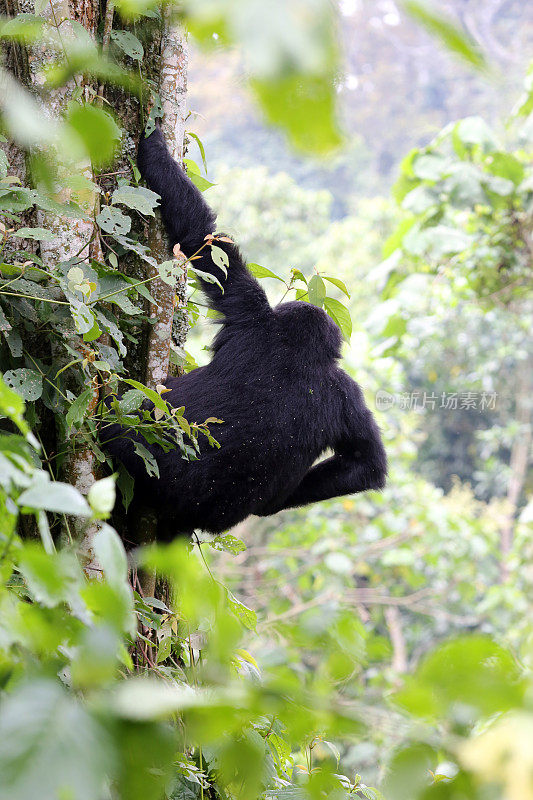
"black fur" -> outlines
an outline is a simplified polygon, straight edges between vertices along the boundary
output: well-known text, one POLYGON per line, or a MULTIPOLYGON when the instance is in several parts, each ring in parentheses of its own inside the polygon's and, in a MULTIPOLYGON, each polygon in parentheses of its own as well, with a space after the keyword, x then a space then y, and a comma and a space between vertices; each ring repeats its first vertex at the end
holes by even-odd
MULTIPOLYGON (((228 278, 213 264, 208 246, 193 266, 218 278, 224 287, 224 294, 216 284, 201 282, 210 305, 223 315, 223 323, 214 343, 211 363, 179 378, 169 378, 165 384, 172 390, 163 397, 175 407, 184 406, 187 420, 201 422, 212 416, 225 421, 212 429, 222 448, 214 449, 204 441, 199 461, 185 461, 177 450, 165 453, 158 446, 148 446, 159 464, 160 479, 150 478, 127 437, 108 442, 106 449, 123 462, 135 479, 135 500, 156 509, 161 522, 158 539, 201 529, 218 534, 253 514, 265 516, 283 509, 385 486, 386 456, 375 420, 366 406, 359 386, 338 366, 341 340, 338 328, 321 309, 303 302, 287 302, 271 308, 262 288, 248 270, 236 246, 217 242, 229 255, 228 278), (314 462, 330 447, 335 455, 313 467, 314 462)), ((199 191, 170 156, 160 129, 140 141, 138 166, 149 187, 161 196, 161 211, 172 246, 179 242, 187 257, 198 250, 215 227, 215 217, 199 191)), ((106 438, 118 433, 108 429, 106 438)))

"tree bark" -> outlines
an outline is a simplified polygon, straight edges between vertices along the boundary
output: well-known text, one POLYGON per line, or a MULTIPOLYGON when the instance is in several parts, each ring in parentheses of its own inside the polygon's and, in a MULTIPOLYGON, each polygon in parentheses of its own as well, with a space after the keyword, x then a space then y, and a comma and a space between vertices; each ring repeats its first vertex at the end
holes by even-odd
POLYGON ((392 668, 394 672, 401 674, 406 672, 408 668, 407 650, 403 631, 400 610, 395 606, 386 606, 384 610, 384 614, 390 637, 393 649, 392 668))
MULTIPOLYGON (((188 50, 185 32, 173 24, 166 9, 161 46, 160 94, 163 108, 162 129, 173 157, 180 162, 184 160, 185 136, 188 50)), ((175 308, 183 308, 185 304, 186 273, 177 281, 176 286, 170 286, 159 278, 156 268, 149 266, 147 276, 155 278, 151 281, 151 293, 157 304, 150 307, 150 319, 153 323, 149 332, 147 350, 145 383, 152 389, 164 382, 168 374, 175 308)), ((149 245, 158 263, 168 260, 169 249, 162 221, 158 213, 156 224, 151 227, 149 245)), ((187 325, 181 325, 182 337, 178 344, 183 344, 187 333, 187 325)), ((177 256, 177 260, 185 260, 177 256)))
POLYGON ((516 513, 526 478, 530 457, 532 441, 532 388, 533 358, 529 357, 525 363, 519 362, 517 370, 516 417, 519 427, 519 431, 512 445, 510 461, 510 475, 507 492, 507 510, 500 535, 501 553, 502 557, 500 573, 502 582, 506 581, 508 577, 508 567, 507 560, 512 548, 516 513))

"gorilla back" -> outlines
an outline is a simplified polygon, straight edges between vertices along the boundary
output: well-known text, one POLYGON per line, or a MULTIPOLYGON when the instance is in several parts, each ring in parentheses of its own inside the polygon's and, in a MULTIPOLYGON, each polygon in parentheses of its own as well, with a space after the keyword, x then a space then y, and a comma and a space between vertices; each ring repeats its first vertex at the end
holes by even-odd
MULTIPOLYGON (((237 248, 232 243, 216 241, 228 255, 227 275, 211 261, 210 248, 204 246, 193 266, 214 276, 223 286, 200 280, 210 306, 222 314, 221 328, 215 339, 211 363, 181 377, 167 379, 165 400, 175 407, 185 406, 187 420, 200 422, 212 416, 224 421, 213 432, 222 447, 215 449, 203 442, 198 461, 185 461, 178 449, 166 453, 157 445, 146 445, 158 462, 160 479, 149 477, 139 456, 134 451, 132 432, 114 425, 105 429, 105 448, 125 465, 135 480, 135 500, 155 509, 160 520, 158 539, 202 529, 217 534, 255 513, 264 516, 289 508, 345 494, 384 487, 387 459, 376 424, 357 384, 338 366, 341 340, 338 328, 321 309, 306 303, 287 302, 271 308, 262 288, 249 272, 237 248), (313 466, 314 462, 330 447, 335 455, 313 466)), ((203 197, 168 153, 160 129, 140 141, 138 165, 149 187, 161 196, 161 210, 172 248, 177 242, 188 258, 199 250, 213 231, 215 218, 203 197)))

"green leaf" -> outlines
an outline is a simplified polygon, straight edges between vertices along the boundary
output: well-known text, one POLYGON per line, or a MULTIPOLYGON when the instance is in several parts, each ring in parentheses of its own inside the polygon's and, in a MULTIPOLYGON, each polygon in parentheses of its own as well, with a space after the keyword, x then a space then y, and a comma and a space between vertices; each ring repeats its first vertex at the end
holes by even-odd
POLYGON ((26 434, 27 428, 22 416, 25 406, 24 401, 20 395, 8 387, 3 378, 4 377, 0 377, 0 412, 13 421, 17 426, 21 430, 26 434))
POLYGON ((389 318, 381 334, 383 338, 395 337, 400 338, 407 332, 407 322, 405 318, 398 314, 399 315, 394 315, 389 318))
POLYGON ((218 285, 222 292, 224 294, 224 289, 218 278, 210 273, 205 272, 200 270, 196 268, 189 268, 191 272, 206 282, 211 283, 218 285))
MULTIPOLYGON (((101 529, 95 535, 93 541, 93 548, 98 561, 104 572, 107 581, 110 585, 120 587, 127 586, 128 569, 127 558, 123 543, 118 535, 111 526, 104 524, 101 529)), ((105 492, 109 499, 109 492, 106 487, 105 492)), ((109 508, 109 502, 105 503, 109 508)), ((98 485, 94 484, 92 488, 98 485)), ((102 484, 102 481, 97 482, 102 484)))
POLYGON ((269 269, 254 262, 250 262, 246 265, 248 269, 256 278, 261 279, 266 277, 273 278, 284 283, 285 283, 284 279, 269 269))
POLYGON ((295 75, 284 75, 278 79, 254 78, 250 81, 252 90, 259 100, 268 121, 284 128, 290 140, 295 147, 303 152, 323 154, 338 148, 342 142, 336 119, 336 101, 333 76, 295 75))
POLYGON ((158 664, 165 660, 170 656, 172 647, 172 636, 168 635, 162 638, 158 646, 156 663, 158 664))
POLYGON ((124 509, 127 511, 134 496, 135 483, 133 478, 124 466, 121 463, 118 470, 117 487, 121 493, 124 509))
POLYGON ((497 152, 492 154, 488 157, 486 162, 489 170, 493 175, 510 180, 517 186, 521 183, 525 175, 525 167, 514 155, 503 152, 497 152))
POLYGON ((246 550, 246 546, 244 542, 230 534, 226 534, 215 537, 216 538, 208 543, 213 549, 230 553, 235 555, 246 550))
POLYGON ((329 276, 322 275, 323 280, 327 281, 331 283, 341 290, 349 299, 350 295, 346 287, 345 283, 341 280, 337 278, 329 276))
POLYGON ((197 173, 191 170, 187 170, 187 174, 189 178, 196 187, 202 192, 206 191, 206 190, 215 185, 213 182, 211 182, 197 173))
POLYGON ((47 553, 37 543, 29 542, 24 544, 19 556, 18 567, 34 599, 48 608, 52 608, 63 602, 67 601, 83 583, 83 575, 79 563, 74 554, 67 551, 47 553))
POLYGON ((156 407, 166 413, 169 411, 167 403, 163 399, 157 392, 147 387, 138 381, 131 379, 124 379, 124 382, 132 386, 143 393, 145 397, 153 402, 156 407))
POLYGON ((143 391, 138 389, 132 389, 125 392, 119 402, 120 409, 123 413, 128 414, 132 413, 140 408, 145 398, 145 395, 143 391))
POLYGON ((82 142, 93 164, 101 167, 112 160, 121 136, 121 131, 110 114, 94 105, 71 103, 68 110, 66 121, 82 142))
POLYGON ((113 509, 116 497, 115 486, 115 480, 113 476, 108 476, 97 481, 92 485, 87 495, 87 499, 94 514, 100 519, 108 517, 113 509))
POLYGON ((454 52, 477 69, 482 70, 488 69, 488 64, 477 43, 452 20, 438 11, 433 4, 422 0, 403 0, 403 4, 409 14, 419 22, 431 33, 439 38, 449 51, 454 52))
POLYGON ((388 766, 383 791, 387 800, 410 800, 421 797, 423 789, 429 786, 430 780, 430 771, 434 772, 438 763, 437 755, 432 748, 424 744, 416 744, 405 748, 395 754, 388 766))
POLYGON ((93 389, 87 389, 72 403, 66 416, 66 424, 69 429, 72 426, 78 426, 83 420, 87 411, 90 401, 93 395, 93 389))
POLYGON ((159 276, 163 282, 171 286, 175 286, 177 279, 183 275, 184 267, 177 260, 173 259, 158 264, 158 270, 159 276))
POLYGON ((23 227, 14 232, 12 235, 17 237, 31 239, 37 241, 51 241, 57 238, 56 234, 49 230, 39 227, 23 227))
POLYGON ((119 48, 129 56, 134 59, 141 61, 144 54, 144 50, 140 40, 130 32, 123 30, 112 30, 110 34, 111 38, 119 48))
POLYGON ((16 392, 25 400, 32 402, 40 398, 43 390, 43 379, 42 375, 34 370, 26 368, 18 368, 20 369, 10 370, 4 373, 3 378, 5 384, 16 392))
POLYGON ((114 235, 126 235, 131 230, 131 218, 123 213, 118 209, 111 206, 104 206, 100 212, 96 217, 96 220, 101 229, 107 233, 114 235))
POLYGON ((26 44, 31 44, 39 39, 43 35, 43 31, 46 25, 44 18, 28 13, 19 13, 15 16, 7 19, 3 18, 0 22, 0 38, 4 38, 14 40, 26 44))
POLYGON ((204 169, 207 174, 207 166, 205 150, 204 146, 201 140, 197 134, 191 131, 186 131, 186 135, 191 138, 195 140, 197 144, 200 151, 201 156, 204 169))
POLYGON ((22 800, 62 798, 72 800, 100 800, 105 793, 107 778, 113 766, 113 747, 106 729, 89 714, 78 699, 63 688, 59 680, 36 678, 19 684, 14 691, 3 699, 0 714, 0 776, 0 800, 22 800))
POLYGON ((324 282, 321 277, 317 275, 313 275, 309 281, 308 286, 308 292, 309 302, 321 308, 326 297, 326 288, 324 282))
POLYGON ((501 714, 523 704, 526 686, 519 667, 512 653, 486 636, 460 636, 446 643, 435 650, 424 659, 415 673, 406 679, 404 688, 396 694, 396 702, 416 716, 442 719, 444 715, 451 716, 458 710, 463 720, 468 710, 473 719, 481 715, 488 717, 494 714, 501 714))
POLYGON ((17 500, 19 506, 81 516, 91 516, 91 511, 84 497, 72 486, 68 484, 57 482, 43 481, 41 475, 41 480, 23 492, 17 500))
POLYGON ((159 479, 160 475, 158 465, 154 457, 145 446, 138 442, 134 442, 134 452, 142 459, 146 469, 147 474, 151 477, 155 477, 159 479))
POLYGON ((257 623, 257 617, 256 613, 241 602, 235 597, 227 587, 225 587, 226 594, 230 608, 235 615, 245 627, 251 630, 255 630, 257 623))
POLYGON ((70 301, 71 312, 77 332, 81 334, 85 334, 91 332, 95 324, 95 317, 93 311, 88 306, 81 302, 71 298, 70 301))
POLYGON ((159 205, 160 199, 158 194, 144 187, 124 186, 118 188, 113 192, 112 199, 112 204, 120 203, 143 214, 155 216, 154 209, 159 205))
POLYGON ((227 269, 229 265, 229 258, 226 252, 221 248, 215 245, 211 245, 211 256, 212 260, 223 272, 227 278, 227 269))
POLYGON ((492 130, 484 120, 478 116, 472 116, 463 119, 458 122, 454 129, 455 134, 463 145, 478 145, 488 151, 496 149, 498 145, 497 140, 492 130))
POLYGON ((341 302, 333 298, 327 297, 324 302, 324 308, 328 314, 339 327, 346 341, 350 340, 352 332, 352 323, 349 311, 341 302))

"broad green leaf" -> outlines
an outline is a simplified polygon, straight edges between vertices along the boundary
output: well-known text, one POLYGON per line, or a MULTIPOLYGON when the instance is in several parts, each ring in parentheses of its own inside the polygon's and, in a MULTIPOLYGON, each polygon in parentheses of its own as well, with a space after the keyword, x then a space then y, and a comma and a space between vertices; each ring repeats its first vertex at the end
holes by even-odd
POLYGON ((100 166, 104 165, 112 160, 122 133, 110 114, 97 106, 88 104, 70 103, 66 119, 68 124, 81 140, 93 164, 100 166))
POLYGON ((66 421, 67 427, 76 426, 80 424, 83 420, 87 411, 90 401, 93 396, 93 389, 87 389, 73 401, 66 416, 66 421))
POLYGON ((131 218, 123 214, 119 209, 109 206, 104 206, 96 217, 97 224, 107 233, 114 235, 126 235, 131 230, 131 218))
POLYGON ((133 499, 135 486, 134 479, 122 464, 119 465, 118 476, 116 483, 117 487, 120 491, 124 508, 127 511, 133 499))
POLYGON ((154 209, 159 205, 160 199, 159 195, 143 187, 123 186, 118 188, 113 192, 112 199, 112 204, 120 203, 143 214, 155 216, 154 209))
POLYGON ((235 555, 246 550, 246 546, 243 541, 230 534, 224 534, 217 537, 208 543, 213 549, 231 553, 231 554, 235 555))
POLYGON ((142 460, 145 466, 147 474, 151 477, 160 478, 159 468, 156 460, 147 448, 139 442, 134 442, 134 451, 142 460))
POLYGON ((35 240, 36 241, 51 241, 57 238, 56 234, 49 230, 39 227, 23 227, 14 232, 12 235, 17 237, 35 240))
POLYGON ((252 275, 259 279, 265 278, 266 277, 273 278, 284 283, 284 279, 269 269, 253 262, 249 262, 247 266, 252 275))
POLYGON ((192 170, 188 170, 187 173, 188 176, 194 185, 202 192, 206 191, 206 190, 215 185, 215 184, 192 170))
POLYGON ((145 395, 143 391, 138 389, 133 389, 126 391, 119 401, 120 409, 123 413, 128 414, 132 413, 140 408, 145 398, 145 395))
POLYGON ((492 130, 484 120, 478 116, 472 116, 460 120, 455 127, 455 133, 463 145, 478 145, 488 151, 495 150, 498 146, 497 140, 492 130))
POLYGON ((210 273, 205 272, 200 270, 196 268, 189 268, 191 272, 200 278, 208 283, 212 283, 218 285, 222 292, 224 294, 224 289, 218 278, 210 273))
POLYGON ((31 44, 43 36, 43 31, 46 26, 46 22, 43 17, 28 13, 18 13, 14 17, 6 19, 5 18, 0 21, 0 38, 4 38, 14 40, 26 44, 31 44))
POLYGON ((143 393, 145 397, 153 402, 155 406, 166 413, 168 413, 168 405, 162 398, 160 394, 152 389, 133 379, 124 379, 124 382, 132 386, 136 389, 143 393))
POLYGON ((23 492, 17 500, 19 506, 81 516, 91 516, 91 511, 84 497, 72 486, 66 483, 45 481, 41 480, 23 492))
POLYGON ((405 318, 398 314, 399 315, 394 315, 389 318, 382 332, 383 338, 395 337, 400 338, 406 333, 407 327, 407 322, 405 318))
POLYGON ((413 744, 394 754, 388 766, 383 790, 387 800, 411 800, 416 797, 420 797, 424 788, 429 787, 431 779, 431 772, 435 771, 438 761, 438 755, 432 748, 424 744, 413 744))
POLYGON ((25 543, 19 557, 18 567, 24 578, 33 597, 40 603, 47 607, 53 607, 64 601, 68 601, 76 587, 82 586, 83 576, 79 563, 74 554, 67 551, 47 553, 37 543, 25 543))
POLYGON ((157 265, 159 276, 163 282, 171 286, 175 286, 177 279, 183 276, 184 268, 177 259, 172 259, 157 265))
POLYGON ((227 269, 229 265, 229 258, 226 252, 221 248, 215 245, 211 245, 211 256, 212 260, 223 272, 227 278, 227 269))
POLYGON ((130 31, 120 30, 112 30, 110 34, 112 39, 119 48, 129 56, 134 59, 141 61, 144 54, 144 50, 140 41, 130 31))
POLYGON ((89 333, 93 328, 95 324, 95 316, 92 310, 88 306, 72 298, 70 300, 71 312, 77 332, 81 334, 89 333))
MULTIPOLYGON (((128 567, 126 554, 123 543, 118 535, 111 526, 104 524, 100 530, 95 534, 93 541, 93 548, 98 561, 104 572, 107 581, 112 585, 121 587, 127 584, 128 567)), ((109 500, 114 498, 114 492, 109 492, 107 488, 105 489, 106 499, 106 507, 110 506, 109 500), (113 497, 109 497, 112 493, 113 497)), ((114 487, 114 480, 108 478, 102 480, 111 480, 114 487)), ((92 486, 98 486, 98 483, 102 484, 101 480, 92 486)), ((96 499, 97 495, 92 498, 96 499)))
POLYGON ((27 426, 22 417, 25 405, 21 395, 9 388, 5 382, 2 376, 0 376, 0 412, 13 421, 17 426, 21 430, 25 433, 27 432, 27 426))
MULTIPOLYGON (((107 518, 113 509, 115 502, 116 495, 115 488, 115 480, 113 476, 108 476, 97 481, 92 485, 88 493, 87 498, 89 504, 94 514, 100 518, 107 518)), ((101 530, 98 535, 102 534, 101 530)))
POLYGON ((477 69, 484 70, 489 67, 484 55, 475 41, 449 17, 442 14, 433 3, 422 0, 403 0, 403 4, 407 11, 431 33, 439 38, 447 49, 455 53, 477 69))
POLYGON ((113 765, 113 747, 107 730, 91 716, 78 699, 65 690, 58 679, 35 678, 19 684, 14 692, 4 698, 0 710, 0 775, 0 800, 25 800, 65 798, 72 800, 100 800, 105 793, 106 776, 111 774, 113 765))
POLYGON ((525 175, 525 169, 524 164, 513 155, 509 153, 501 152, 496 152, 488 156, 486 162, 488 169, 493 175, 510 180, 517 186, 521 183, 525 175))
POLYGON ((327 297, 324 302, 324 308, 328 314, 339 327, 346 341, 350 340, 352 332, 352 323, 349 311, 341 302, 333 298, 327 297))
POLYGON ((308 294, 309 302, 321 308, 326 298, 326 288, 324 282, 321 277, 317 275, 313 275, 308 283, 308 294))
POLYGON ((336 119, 336 102, 333 78, 328 76, 287 75, 278 79, 263 79, 253 78, 250 83, 253 91, 261 105, 268 121, 283 128, 294 146, 304 152, 322 154, 338 148, 342 142, 336 119))
POLYGON ((415 673, 407 678, 404 687, 395 696, 396 702, 416 716, 439 718, 453 716, 456 711, 462 714, 463 720, 467 709, 474 720, 479 714, 486 717, 521 706, 526 688, 518 665, 509 651, 486 636, 461 636, 440 646, 424 659, 415 673))
POLYGON ((331 283, 341 290, 349 299, 350 295, 346 287, 345 283, 341 280, 335 277, 322 275, 323 280, 327 281, 331 283))
POLYGON ((16 392, 25 400, 33 402, 41 397, 43 389, 43 376, 38 372, 28 368, 18 368, 20 369, 10 370, 4 373, 3 378, 5 384, 16 392))
POLYGON ((251 630, 255 630, 257 623, 257 616, 255 612, 237 599, 227 587, 225 587, 229 606, 235 615, 245 627, 251 630))

